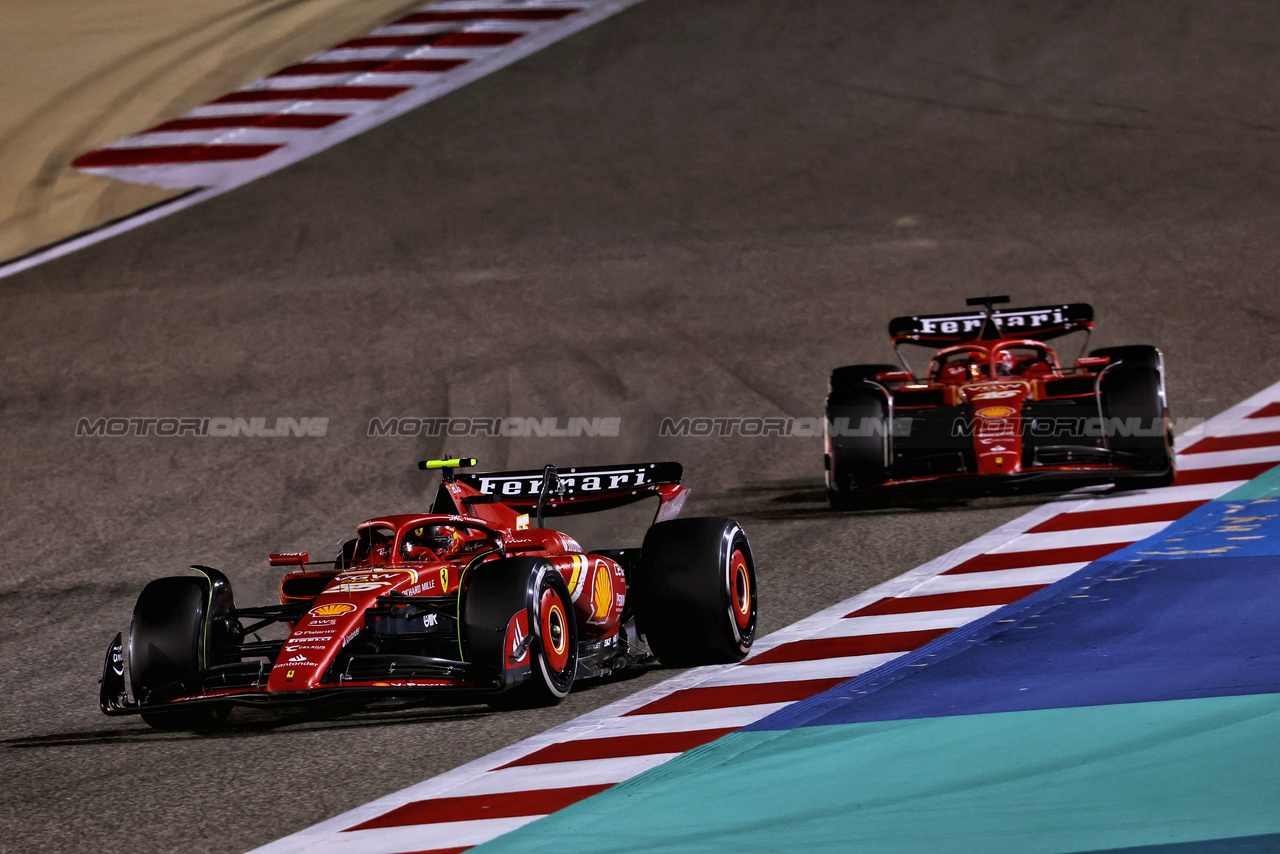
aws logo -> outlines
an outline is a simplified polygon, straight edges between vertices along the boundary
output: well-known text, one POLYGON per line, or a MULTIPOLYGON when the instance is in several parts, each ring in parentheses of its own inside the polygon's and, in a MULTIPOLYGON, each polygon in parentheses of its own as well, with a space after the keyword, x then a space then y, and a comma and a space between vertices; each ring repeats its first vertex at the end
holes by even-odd
POLYGON ((354 605, 347 603, 331 603, 312 608, 308 615, 315 617, 332 617, 347 614, 357 609, 354 605))

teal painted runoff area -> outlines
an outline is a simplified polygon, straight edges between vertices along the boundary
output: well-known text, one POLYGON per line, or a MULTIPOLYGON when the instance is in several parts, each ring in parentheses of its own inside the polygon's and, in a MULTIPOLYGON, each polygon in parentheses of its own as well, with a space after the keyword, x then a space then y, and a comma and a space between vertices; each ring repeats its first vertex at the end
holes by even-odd
POLYGON ((1050 854, 1178 843, 1279 833, 1280 693, 867 723, 732 734, 618 786, 475 849, 482 854, 588 852, 783 852, 952 852, 956 854, 1050 854))
POLYGON ((1221 497, 1215 500, 1222 501, 1240 501, 1247 500, 1280 499, 1280 466, 1268 471, 1221 497))

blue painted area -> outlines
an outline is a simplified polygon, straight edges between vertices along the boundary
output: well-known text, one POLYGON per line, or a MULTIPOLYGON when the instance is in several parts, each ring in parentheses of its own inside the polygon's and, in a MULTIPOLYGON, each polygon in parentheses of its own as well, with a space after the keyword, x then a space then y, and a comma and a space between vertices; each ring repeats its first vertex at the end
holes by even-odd
POLYGON ((1145 845, 1133 847, 1097 849, 1079 854, 1273 854, 1280 851, 1280 834, 1266 834, 1222 839, 1216 839, 1158 845, 1145 845))
POLYGON ((1251 489, 1252 484, 1247 484, 1238 490, 1199 508, 1171 525, 1156 536, 1132 545, 1109 556, 1108 560, 1143 559, 1190 559, 1223 556, 1280 556, 1280 499, 1269 497, 1249 497, 1245 494, 1234 500, 1231 496, 1251 489))
POLYGON ((801 726, 1271 692, 1280 692, 1280 501, 1268 496, 1270 471, 1255 482, 1200 508, 1159 533, 895 661, 753 724, 749 730, 784 729, 801 726))
POLYGON ((1280 692, 1280 558, 1235 557, 1096 563, 1084 583, 1062 600, 1027 609, 1009 622, 987 622, 988 636, 974 643, 975 629, 915 662, 868 681, 856 680, 786 709, 750 727, 759 730, 846 723, 1280 692))

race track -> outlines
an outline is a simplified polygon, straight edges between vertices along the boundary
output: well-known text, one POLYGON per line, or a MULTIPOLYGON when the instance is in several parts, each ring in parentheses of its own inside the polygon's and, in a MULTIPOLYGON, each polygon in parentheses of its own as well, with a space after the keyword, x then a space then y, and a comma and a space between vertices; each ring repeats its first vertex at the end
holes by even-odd
MULTIPOLYGON (((889 357, 884 325, 893 314, 957 308, 965 296, 1008 293, 1019 303, 1091 301, 1100 320, 1096 346, 1150 342, 1164 349, 1174 416, 1206 418, 1280 378, 1276 151, 1280 121, 1269 87, 1280 71, 1280 13, 1267 3, 1094 4, 773 2, 648 0, 405 117, 249 186, 126 235, 0 281, 4 382, 0 385, 5 555, 0 571, 2 708, 0 850, 240 852, 470 760, 664 678, 662 671, 581 691, 557 709, 495 715, 477 707, 305 722, 255 718, 217 738, 152 733, 139 720, 103 718, 95 707, 101 657, 145 581, 197 561, 227 570, 241 602, 268 600, 276 578, 265 554, 298 548, 323 556, 362 518, 426 505, 435 483, 413 463, 443 451, 476 455, 487 468, 678 459, 695 493, 684 515, 734 514, 752 538, 760 571, 762 631, 772 631, 934 557, 1025 511, 1028 502, 994 501, 930 510, 834 515, 822 502, 818 438, 660 438, 664 416, 818 416, 831 367, 889 357), (370 418, 442 416, 621 417, 618 438, 441 439, 367 436, 370 418), (324 438, 75 437, 80 417, 326 417, 324 438)), ((596 530, 597 545, 625 544, 635 530, 596 530)))

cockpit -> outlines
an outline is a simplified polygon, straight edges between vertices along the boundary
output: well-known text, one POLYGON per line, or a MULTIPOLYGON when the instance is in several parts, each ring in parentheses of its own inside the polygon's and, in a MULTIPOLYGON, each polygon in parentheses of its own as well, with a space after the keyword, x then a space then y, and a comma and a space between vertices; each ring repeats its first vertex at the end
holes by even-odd
POLYGON ((1048 347, 1032 341, 1000 342, 988 348, 972 344, 961 345, 941 350, 930 364, 929 377, 933 382, 956 385, 995 380, 1008 377, 1034 379, 1057 370, 1057 357, 1048 347))
POLYGON ((413 520, 400 530, 396 548, 399 559, 406 562, 446 561, 491 551, 503 551, 503 539, 498 532, 480 525, 454 519, 444 520, 437 517, 413 520))

